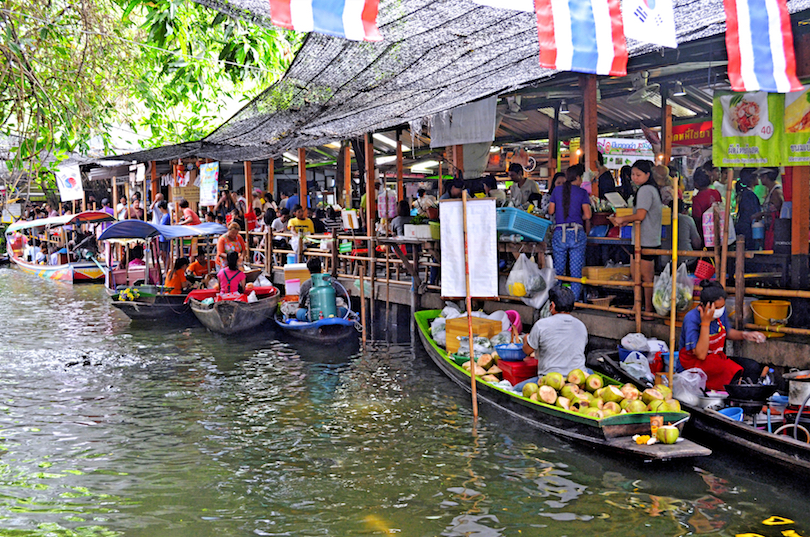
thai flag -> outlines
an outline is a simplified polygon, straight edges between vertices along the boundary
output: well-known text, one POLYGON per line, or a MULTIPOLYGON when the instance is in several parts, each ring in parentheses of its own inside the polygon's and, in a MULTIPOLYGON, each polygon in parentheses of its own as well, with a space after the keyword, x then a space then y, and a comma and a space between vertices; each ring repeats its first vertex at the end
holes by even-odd
POLYGON ((358 41, 381 41, 382 37, 377 26, 377 17, 379 0, 270 0, 271 17, 273 24, 289 29, 304 32, 315 32, 358 41))
POLYGON ((728 73, 733 91, 762 91, 784 93, 801 90, 802 86, 797 77, 792 34, 790 19, 785 0, 723 0, 727 22, 726 43, 728 58, 728 73))
POLYGON ((540 51, 540 65, 547 68, 604 75, 625 76, 627 72, 627 62, 628 58, 623 27, 620 0, 535 0, 535 5, 540 51))

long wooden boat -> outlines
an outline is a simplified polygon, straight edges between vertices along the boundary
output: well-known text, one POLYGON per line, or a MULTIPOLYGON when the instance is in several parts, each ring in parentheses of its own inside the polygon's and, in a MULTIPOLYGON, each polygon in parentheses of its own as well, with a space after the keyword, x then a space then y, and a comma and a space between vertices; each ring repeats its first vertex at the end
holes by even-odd
POLYGON ((108 222, 114 220, 113 216, 101 211, 86 211, 73 215, 66 215, 12 223, 5 231, 9 259, 24 272, 45 279, 70 283, 94 283, 103 281, 107 271, 107 267, 95 258, 72 261, 67 261, 67 255, 63 255, 65 262, 55 265, 47 265, 38 264, 23 258, 23 251, 12 248, 12 234, 33 231, 40 227, 46 232, 67 225, 74 225, 79 226, 83 224, 108 222))
POLYGON ((206 298, 215 299, 216 291, 193 291, 188 298, 192 311, 197 319, 208 329, 219 334, 229 335, 249 330, 257 327, 275 314, 280 295, 278 289, 272 286, 254 288, 258 298, 256 302, 245 302, 238 300, 207 301, 206 298))
MULTIPOLYGON (((699 406, 685 404, 681 402, 682 407, 689 411, 691 417, 685 430, 693 436, 724 450, 733 450, 748 456, 752 456, 765 463, 772 463, 793 471, 799 471, 810 476, 810 444, 793 438, 793 431, 789 430, 789 434, 775 434, 729 418, 713 409, 705 409, 699 406)), ((617 351, 599 350, 589 354, 588 365, 614 378, 633 383, 640 387, 649 387, 646 383, 626 373, 619 365, 617 351)))
MULTIPOLYGON (((665 423, 683 423, 689 416, 687 412, 637 413, 622 414, 598 420, 578 413, 522 397, 514 392, 480 380, 476 384, 479 399, 529 423, 539 429, 610 452, 616 453, 642 460, 666 460, 710 455, 712 451, 687 439, 671 445, 657 443, 652 445, 638 445, 631 439, 634 434, 650 434, 650 416, 662 416, 665 423)), ((426 351, 437 366, 452 380, 466 391, 471 392, 471 374, 450 359, 445 351, 430 336, 429 322, 440 315, 440 310, 428 310, 415 313, 419 336, 426 351)))
POLYGON ((331 345, 347 341, 358 336, 355 320, 345 318, 333 318, 323 319, 313 322, 303 322, 289 319, 285 320, 279 313, 275 318, 276 325, 286 334, 298 339, 313 343, 318 343, 326 345, 331 345))
MULTIPOLYGON (((162 284, 163 276, 159 267, 145 265, 135 268, 111 270, 105 283, 113 305, 133 320, 146 321, 170 321, 174 322, 193 321, 194 317, 187 300, 188 294, 168 294, 162 284)), ((147 263, 149 259, 149 250, 157 252, 156 241, 160 236, 169 240, 212 235, 220 235, 228 231, 225 226, 214 223, 207 223, 194 226, 176 225, 158 225, 138 220, 125 220, 113 224, 102 233, 98 240, 128 242, 133 241, 142 242, 147 245, 147 263)))

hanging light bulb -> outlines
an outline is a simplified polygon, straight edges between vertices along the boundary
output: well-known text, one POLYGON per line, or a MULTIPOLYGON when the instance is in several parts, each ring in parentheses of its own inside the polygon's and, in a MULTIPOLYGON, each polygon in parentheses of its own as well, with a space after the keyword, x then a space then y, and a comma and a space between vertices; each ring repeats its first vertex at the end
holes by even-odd
POLYGON ((681 81, 676 81, 675 84, 674 89, 672 93, 672 96, 685 96, 686 94, 683 85, 681 81))
POLYGON ((562 114, 569 114, 569 111, 565 101, 561 101, 560 106, 559 113, 562 114))

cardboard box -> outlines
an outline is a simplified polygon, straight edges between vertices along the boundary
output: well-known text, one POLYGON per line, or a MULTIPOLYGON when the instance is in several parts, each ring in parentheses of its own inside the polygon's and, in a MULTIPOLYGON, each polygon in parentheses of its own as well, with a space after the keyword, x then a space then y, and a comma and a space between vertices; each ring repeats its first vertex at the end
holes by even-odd
MULTIPOLYGON (((446 349, 448 353, 454 353, 458 351, 460 342, 457 338, 470 335, 466 316, 446 320, 446 336, 447 344, 446 349)), ((481 318, 477 317, 472 317, 473 335, 490 338, 501 332, 503 326, 501 321, 481 318)))

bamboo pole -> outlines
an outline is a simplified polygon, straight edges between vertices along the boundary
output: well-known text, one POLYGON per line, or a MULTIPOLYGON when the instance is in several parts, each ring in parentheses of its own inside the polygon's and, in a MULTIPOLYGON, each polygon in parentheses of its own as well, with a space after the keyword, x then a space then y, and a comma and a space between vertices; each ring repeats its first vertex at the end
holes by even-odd
POLYGON ((745 292, 744 274, 745 254, 745 235, 738 235, 736 239, 735 262, 735 308, 734 321, 735 329, 741 330, 743 323, 744 296, 745 292))
POLYGON ((671 212, 672 218, 671 233, 672 237, 671 270, 671 294, 669 348, 669 355, 667 376, 669 388, 673 386, 674 366, 674 355, 676 331, 676 327, 677 283, 678 249, 678 201, 677 184, 673 184, 673 207, 671 212))
POLYGON ((727 175, 726 192, 722 224, 723 224, 720 264, 719 268, 719 281, 724 286, 726 285, 727 267, 729 230, 731 199, 731 189, 733 181, 733 169, 726 170, 727 175))
POLYGON ((758 325, 750 323, 746 323, 743 328, 751 329, 767 333, 782 333, 790 335, 799 335, 806 336, 810 335, 810 329, 791 328, 782 326, 768 326, 758 325))
POLYGON ((640 233, 640 227, 638 222, 633 223, 634 251, 634 258, 633 262, 635 267, 634 276, 634 303, 636 326, 636 332, 641 332, 642 314, 641 315, 642 301, 644 300, 643 289, 641 285, 641 256, 640 233))
POLYGON ((367 338, 366 327, 366 312, 365 295, 364 286, 365 282, 364 275, 364 268, 361 262, 359 266, 360 288, 360 300, 361 314, 362 336, 362 340, 363 348, 365 348, 367 338))
POLYGON ((466 189, 462 189, 462 214, 464 245, 465 283, 465 290, 466 294, 465 299, 468 329, 470 356, 471 391, 473 416, 475 421, 478 417, 477 388, 476 383, 474 349, 474 341, 471 311, 471 298, 468 241, 467 210, 467 194, 466 189))

